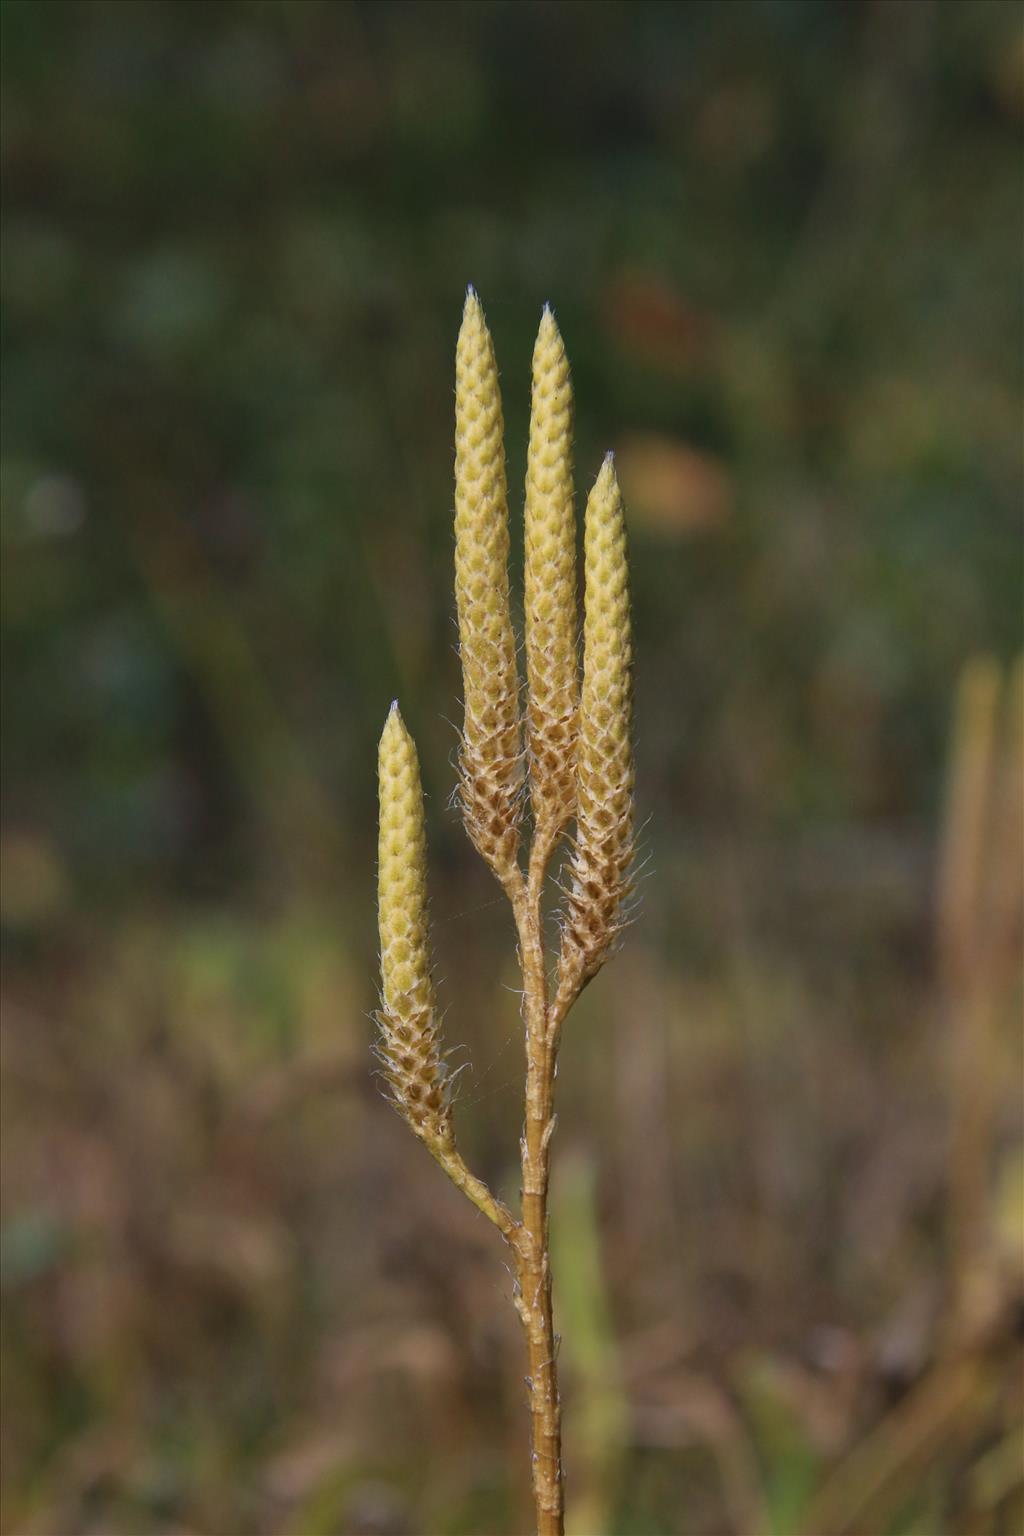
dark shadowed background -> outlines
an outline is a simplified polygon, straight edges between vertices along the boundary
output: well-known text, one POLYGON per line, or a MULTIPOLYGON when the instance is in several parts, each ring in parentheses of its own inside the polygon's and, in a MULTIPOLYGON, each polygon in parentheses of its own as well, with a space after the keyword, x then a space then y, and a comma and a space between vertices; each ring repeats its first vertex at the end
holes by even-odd
POLYGON ((449 807, 457 700, 451 534, 454 346, 466 282, 480 289, 502 367, 515 547, 519 542, 532 340, 544 300, 554 304, 575 372, 579 492, 615 447, 628 508, 635 599, 638 777, 646 866, 639 922, 571 1019, 561 1063, 554 1224, 571 1536, 1014 1536, 1022 1529, 1020 877, 1021 495, 1021 133, 1024 120, 1024 12, 1014 3, 735 0, 731 3, 322 3, 318 0, 8 0, 3 6, 2 1528, 14 1536, 520 1536, 528 1524, 524 1367, 500 1244, 383 1103, 373 1079, 375 742, 395 694, 419 743, 427 792, 435 940, 450 1042, 465 1048, 457 1127, 473 1164, 514 1197, 522 1051, 510 917, 449 807))

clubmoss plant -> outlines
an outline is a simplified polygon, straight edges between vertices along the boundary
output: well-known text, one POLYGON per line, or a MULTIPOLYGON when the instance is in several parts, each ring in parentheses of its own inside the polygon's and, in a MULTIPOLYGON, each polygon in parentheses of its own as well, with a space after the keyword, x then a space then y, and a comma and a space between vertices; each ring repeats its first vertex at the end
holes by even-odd
POLYGON ((382 733, 379 755, 380 818, 378 900, 382 982, 377 1050, 395 1107, 452 1179, 503 1234, 515 1261, 514 1301, 526 1336, 531 1420, 532 1478, 538 1536, 556 1536, 564 1530, 560 1419, 548 1241, 548 1195, 555 1073, 562 1023, 582 989, 605 963, 621 930, 634 853, 630 630, 627 557, 622 501, 611 454, 605 460, 587 501, 584 532, 585 572, 582 682, 578 664, 571 379, 562 340, 550 309, 544 309, 533 357, 533 384, 525 505, 525 706, 521 699, 508 581, 509 532, 501 399, 493 347, 479 298, 468 289, 456 357, 455 570, 464 706, 459 762, 459 802, 467 833, 506 891, 515 919, 523 981, 526 1069, 520 1214, 516 1216, 468 1169, 457 1150, 431 968, 427 912, 423 801, 415 746, 394 703, 382 733), (575 818, 554 983, 550 988, 541 916, 545 882, 555 845, 575 818), (524 864, 520 847, 527 784, 533 837, 524 864))

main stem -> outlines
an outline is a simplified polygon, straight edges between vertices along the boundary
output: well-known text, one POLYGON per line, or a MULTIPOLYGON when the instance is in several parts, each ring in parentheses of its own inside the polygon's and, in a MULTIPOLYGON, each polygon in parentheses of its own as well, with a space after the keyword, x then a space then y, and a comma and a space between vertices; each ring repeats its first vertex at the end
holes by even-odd
POLYGON ((522 1218, 516 1241, 519 1289, 517 1305, 526 1336, 529 1365, 533 1489, 538 1536, 563 1536, 563 1489, 561 1459, 561 1418, 552 1307, 548 1233, 548 1199, 551 1138, 554 1132, 553 1093, 557 1038, 549 1029, 546 975, 541 926, 541 887, 547 859, 542 839, 535 838, 528 880, 519 888, 514 903, 520 946, 525 992, 527 1066, 524 1133, 521 1142, 522 1174, 522 1218))

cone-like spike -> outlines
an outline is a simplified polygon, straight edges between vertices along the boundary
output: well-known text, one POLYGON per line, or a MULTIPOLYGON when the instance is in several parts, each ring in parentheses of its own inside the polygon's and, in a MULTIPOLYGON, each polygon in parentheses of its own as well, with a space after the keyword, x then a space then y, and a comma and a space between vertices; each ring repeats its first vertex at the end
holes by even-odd
POLYGON ((378 920, 381 958, 382 1004, 378 1017, 380 1032, 377 1050, 396 1105, 418 1135, 438 1141, 450 1138, 450 1121, 444 1093, 445 1068, 440 1054, 439 1027, 432 983, 427 908, 425 820, 417 752, 395 701, 392 705, 380 740, 378 759, 379 813, 378 875, 378 920))
POLYGON ((561 961, 561 981, 585 982, 600 968, 622 926, 622 905, 631 888, 630 869, 634 857, 631 668, 632 656, 626 540, 622 501, 612 455, 608 454, 588 500, 585 517, 585 591, 584 654, 579 727, 577 832, 571 863, 561 961))
POLYGON ((579 685, 578 678, 576 598, 576 545, 572 453, 573 398, 569 368, 562 339, 550 307, 545 305, 533 354, 532 394, 525 504, 525 643, 528 686, 528 733, 530 789, 537 836, 549 841, 574 813, 576 795, 576 739, 579 685))
POLYGON ((517 860, 522 754, 515 641, 510 617, 508 570, 509 534, 501 399, 493 346, 479 300, 471 287, 467 292, 456 357, 455 577, 463 682, 464 722, 460 756, 462 809, 466 827, 476 847, 502 880, 508 880, 517 860))

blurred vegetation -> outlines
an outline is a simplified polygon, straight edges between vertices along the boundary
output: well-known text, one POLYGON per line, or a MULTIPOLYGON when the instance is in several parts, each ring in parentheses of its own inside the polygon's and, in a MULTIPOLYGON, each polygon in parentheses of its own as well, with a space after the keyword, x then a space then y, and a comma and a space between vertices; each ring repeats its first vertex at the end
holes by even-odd
POLYGON ((2 1528, 40 1536, 147 1531, 464 1536, 523 1531, 527 1510, 522 1365, 500 1252, 384 1109, 369 1076, 375 739, 395 693, 420 745, 428 791, 437 947, 452 1040, 468 1047, 459 1128, 482 1171, 513 1184, 521 1049, 506 915, 446 805, 458 704, 451 589, 452 363, 464 284, 481 291, 502 362, 512 487, 523 483, 531 342, 543 301, 554 303, 575 370, 580 487, 615 446, 629 506, 636 605, 640 796, 648 822, 643 920, 574 1018, 561 1069, 559 1308, 573 1536, 1012 1536, 1024 1526, 1020 1344, 1023 1303, 1018 764, 1009 664, 1021 644, 1021 147, 1024 29, 1019 6, 963 0, 350 4, 311 0, 3 0, 2 69, 3 1125, 2 1528))

